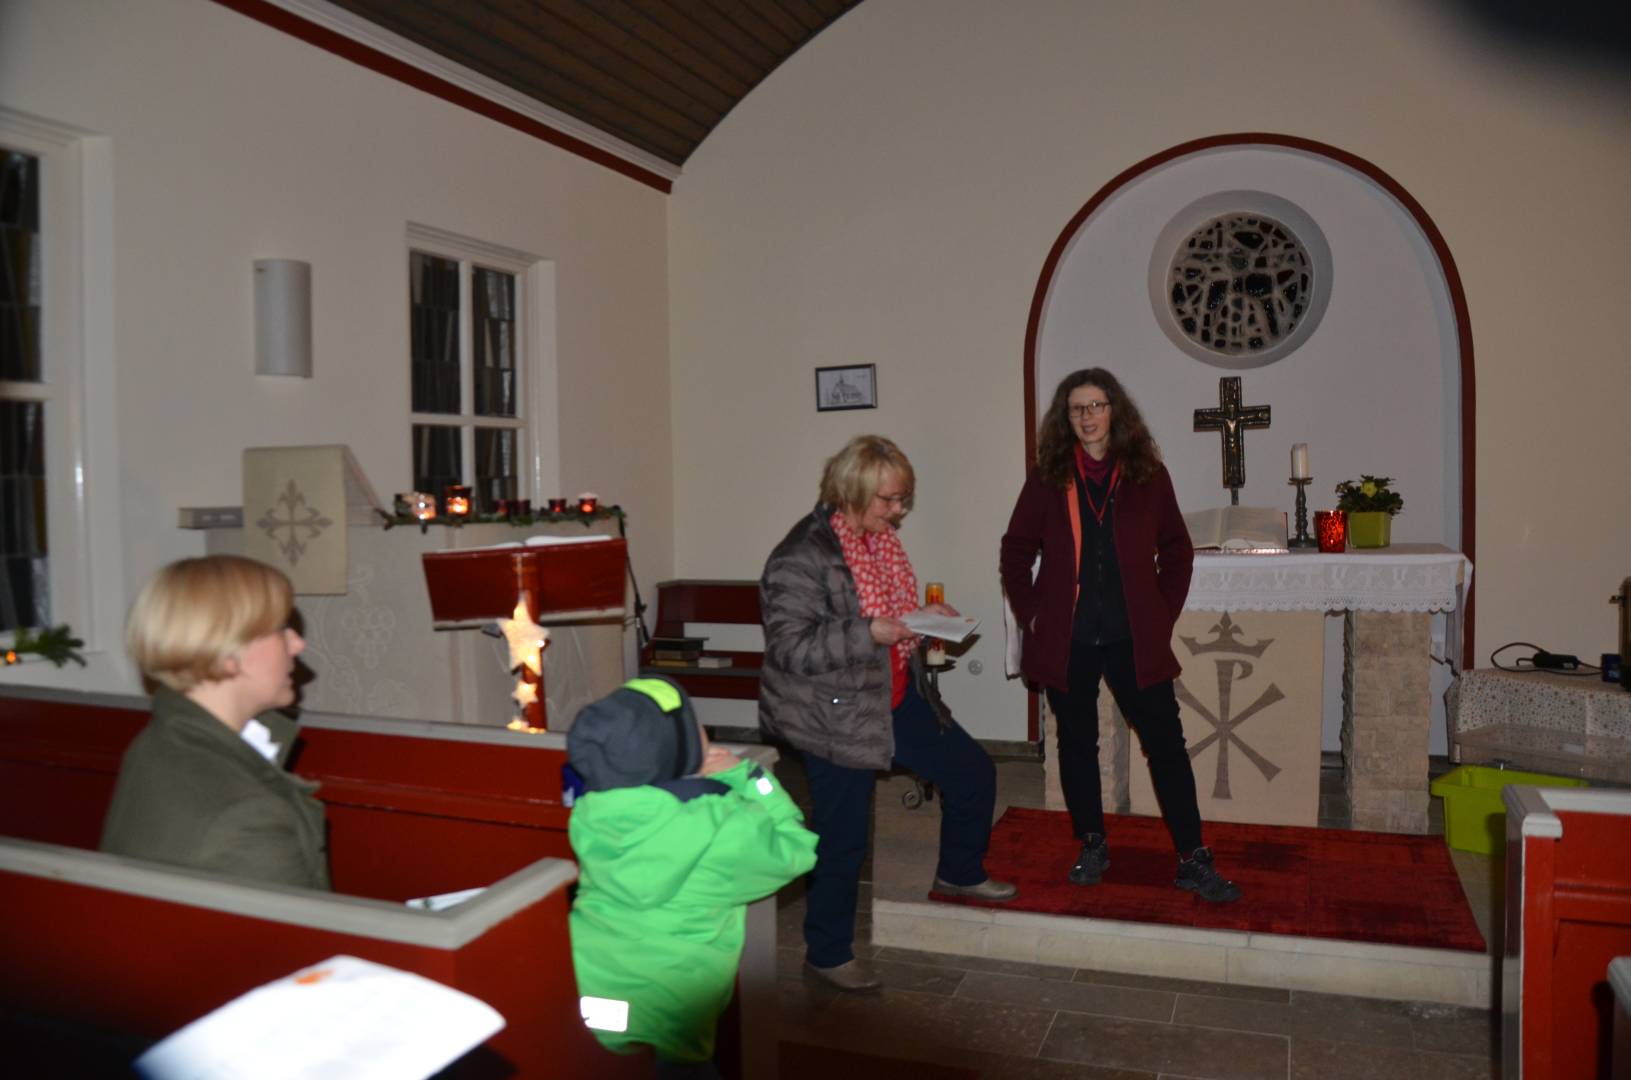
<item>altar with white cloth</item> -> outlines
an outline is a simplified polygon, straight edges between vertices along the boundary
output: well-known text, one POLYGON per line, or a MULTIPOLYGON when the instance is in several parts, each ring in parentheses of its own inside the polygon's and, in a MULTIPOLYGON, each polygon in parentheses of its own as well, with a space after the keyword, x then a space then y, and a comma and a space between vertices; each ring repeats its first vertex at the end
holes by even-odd
MULTIPOLYGON (((1384 549, 1339 553, 1229 554, 1197 552, 1189 597, 1173 632, 1173 648, 1185 670, 1176 684, 1203 820, 1317 825, 1325 617, 1339 612, 1344 617, 1342 750, 1353 828, 1416 833, 1427 832, 1430 668, 1435 661, 1460 669, 1461 622, 1473 568, 1466 556, 1437 544, 1399 544, 1384 549)), ((1104 688, 1100 693, 1100 759, 1106 810, 1154 815, 1160 812, 1137 743, 1104 688)), ((1047 804, 1062 809, 1055 746, 1047 754, 1047 804)))

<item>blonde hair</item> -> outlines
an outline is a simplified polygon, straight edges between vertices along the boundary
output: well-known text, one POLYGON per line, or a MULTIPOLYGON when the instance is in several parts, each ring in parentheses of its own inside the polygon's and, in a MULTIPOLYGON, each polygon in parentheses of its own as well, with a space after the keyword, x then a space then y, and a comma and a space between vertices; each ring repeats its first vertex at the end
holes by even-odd
POLYGON ((823 504, 853 513, 863 512, 879 490, 883 469, 890 468, 896 471, 905 487, 901 508, 903 512, 912 510, 915 491, 915 473, 906 455, 890 439, 877 435, 861 435, 853 438, 825 464, 820 487, 820 499, 823 504))
POLYGON ((140 670, 149 693, 158 683, 181 692, 229 675, 224 662, 235 651, 254 640, 285 628, 293 609, 293 588, 288 578, 278 570, 257 561, 237 556, 216 555, 182 560, 163 567, 141 589, 127 619, 125 637, 127 652, 140 670))

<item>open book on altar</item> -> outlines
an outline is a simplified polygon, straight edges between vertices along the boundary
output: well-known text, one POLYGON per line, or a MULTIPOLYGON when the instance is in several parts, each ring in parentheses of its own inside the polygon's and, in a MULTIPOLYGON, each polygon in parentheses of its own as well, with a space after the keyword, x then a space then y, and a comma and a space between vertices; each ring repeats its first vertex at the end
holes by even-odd
POLYGON ((1216 550, 1234 553, 1283 553, 1288 551, 1286 513, 1280 510, 1260 507, 1228 506, 1223 508, 1191 512, 1183 515, 1195 550, 1216 550))

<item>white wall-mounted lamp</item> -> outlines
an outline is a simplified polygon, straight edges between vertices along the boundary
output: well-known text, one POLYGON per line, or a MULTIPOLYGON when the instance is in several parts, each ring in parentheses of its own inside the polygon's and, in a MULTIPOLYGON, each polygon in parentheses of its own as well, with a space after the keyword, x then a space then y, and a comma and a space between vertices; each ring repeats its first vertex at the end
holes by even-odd
POLYGON ((255 332, 255 370, 257 375, 274 375, 310 378, 312 373, 311 296, 311 265, 304 261, 281 259, 254 260, 255 332))

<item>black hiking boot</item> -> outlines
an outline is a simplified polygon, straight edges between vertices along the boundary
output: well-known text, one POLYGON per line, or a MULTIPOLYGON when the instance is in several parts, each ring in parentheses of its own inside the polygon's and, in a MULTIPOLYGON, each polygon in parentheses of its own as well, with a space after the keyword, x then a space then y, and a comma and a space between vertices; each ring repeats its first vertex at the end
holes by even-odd
POLYGON ((1237 901, 1241 894, 1239 887, 1221 875, 1214 866, 1212 850, 1206 846, 1194 850, 1187 859, 1180 859, 1175 884, 1178 888, 1194 892, 1203 900, 1213 903, 1223 903, 1237 901))
POLYGON ((1093 885, 1098 884, 1109 865, 1108 847, 1104 837, 1098 834, 1089 834, 1084 839, 1079 857, 1068 873, 1068 880, 1075 885, 1093 885))

